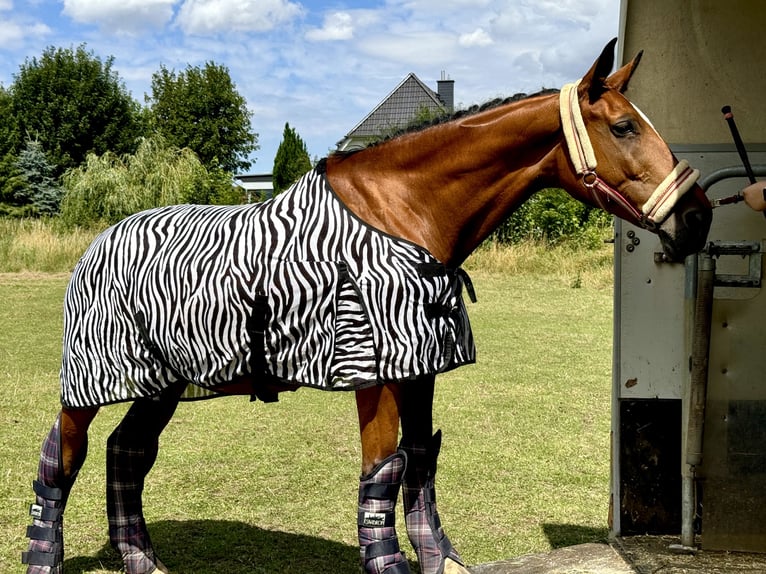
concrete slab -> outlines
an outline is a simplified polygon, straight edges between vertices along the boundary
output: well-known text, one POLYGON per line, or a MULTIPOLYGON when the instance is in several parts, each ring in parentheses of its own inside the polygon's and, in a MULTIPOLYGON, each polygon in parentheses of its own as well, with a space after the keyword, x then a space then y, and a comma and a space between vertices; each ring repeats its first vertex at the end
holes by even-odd
POLYGON ((692 554, 679 553, 673 549, 680 544, 679 538, 671 536, 632 536, 613 540, 614 547, 631 565, 636 574, 652 574, 656 573, 669 574, 766 574, 766 553, 748 553, 699 550, 692 554))
POLYGON ((635 574, 635 570, 608 544, 588 543, 579 545, 557 549, 546 553, 523 556, 517 558, 475 566, 469 570, 474 574, 635 574))
POLYGON ((698 550, 690 554, 677 552, 680 540, 672 536, 632 536, 613 540, 611 544, 601 543, 590 543, 557 549, 546 553, 523 556, 516 558, 470 567, 471 574, 655 574, 659 573, 666 574, 766 574, 766 553, 747 553, 698 550))

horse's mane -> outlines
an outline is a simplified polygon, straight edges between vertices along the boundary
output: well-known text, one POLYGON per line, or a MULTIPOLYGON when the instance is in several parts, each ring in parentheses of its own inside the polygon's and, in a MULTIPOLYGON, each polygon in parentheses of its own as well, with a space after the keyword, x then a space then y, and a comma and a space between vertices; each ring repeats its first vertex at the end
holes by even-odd
POLYGON ((419 132, 434 126, 450 122, 467 117, 514 102, 560 92, 556 89, 543 88, 538 92, 532 94, 520 93, 504 98, 495 98, 481 104, 476 104, 466 108, 457 110, 451 113, 441 114, 403 126, 368 143, 363 147, 342 151, 333 151, 333 155, 347 156, 363 150, 400 137, 409 134, 419 132))

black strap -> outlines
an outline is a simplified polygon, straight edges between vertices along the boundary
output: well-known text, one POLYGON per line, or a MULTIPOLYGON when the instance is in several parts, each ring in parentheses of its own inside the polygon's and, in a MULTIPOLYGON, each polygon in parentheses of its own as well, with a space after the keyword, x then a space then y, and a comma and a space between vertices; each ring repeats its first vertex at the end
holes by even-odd
POLYGON ((369 498, 383 500, 393 500, 395 501, 398 495, 400 484, 398 483, 368 483, 361 486, 360 491, 360 495, 362 499, 367 499, 369 498))
POLYGON ((26 537, 35 540, 53 542, 62 542, 62 535, 58 528, 45 527, 41 526, 31 525, 27 527, 26 537))
POLYGON ((393 537, 387 539, 370 543, 365 548, 365 561, 373 559, 381 556, 392 555, 400 552, 400 548, 397 537, 393 537))
POLYGON ((272 379, 268 372, 266 362, 265 333, 268 322, 269 309, 267 296, 262 293, 256 293, 253 300, 253 311, 248 321, 247 330, 250 337, 250 367, 253 378, 253 385, 251 397, 251 401, 260 400, 266 403, 278 402, 278 393, 274 390, 269 388, 265 383, 272 379))
POLYGON ((28 552, 23 552, 21 562, 24 564, 36 566, 47 566, 52 568, 56 566, 60 563, 60 552, 50 552, 30 551, 28 552))
POLYGON ((465 288, 472 303, 476 303, 477 299, 472 281, 468 274, 465 270, 461 268, 457 268, 455 272, 458 277, 462 282, 465 288))
POLYGON ((426 278, 432 278, 444 276, 449 274, 448 268, 444 265, 440 263, 418 263, 416 268, 420 276, 426 278))
MULTIPOLYGON (((438 542, 438 546, 442 555, 446 558, 452 554, 455 549, 448 537, 445 534, 438 542)), ((452 559, 454 560, 454 556, 452 559)))
POLYGON ((36 504, 30 505, 29 515, 34 518, 41 520, 54 522, 58 520, 63 513, 63 509, 56 507, 46 507, 36 504))
POLYGON ((447 275, 453 275, 457 277, 465 288, 472 303, 476 303, 477 299, 474 287, 469 275, 463 268, 449 268, 440 263, 421 263, 416 266, 418 272, 421 277, 428 278, 440 277, 447 275))
POLYGON ((61 501, 63 498, 63 492, 61 489, 53 487, 48 487, 38 480, 34 480, 32 484, 34 492, 41 497, 48 500, 55 501, 61 501))

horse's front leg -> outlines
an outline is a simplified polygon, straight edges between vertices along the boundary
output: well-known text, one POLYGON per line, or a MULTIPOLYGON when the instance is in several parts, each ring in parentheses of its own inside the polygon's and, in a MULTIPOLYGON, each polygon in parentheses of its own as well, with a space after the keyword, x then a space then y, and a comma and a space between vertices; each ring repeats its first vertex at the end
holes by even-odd
POLYGON ((356 398, 362 446, 362 473, 360 479, 358 515, 358 532, 362 565, 366 574, 410 574, 410 568, 400 549, 395 529, 395 510, 399 489, 406 466, 406 456, 397 449, 399 422, 400 388, 395 383, 356 391, 356 398))
POLYGON ((406 526, 409 538, 416 552, 422 574, 468 574, 460 557, 445 534, 436 507, 435 478, 437 463, 441 442, 441 432, 433 433, 432 412, 434 388, 434 377, 429 377, 403 385, 400 408, 403 439, 399 449, 407 454, 407 468, 404 476, 403 493, 406 526))

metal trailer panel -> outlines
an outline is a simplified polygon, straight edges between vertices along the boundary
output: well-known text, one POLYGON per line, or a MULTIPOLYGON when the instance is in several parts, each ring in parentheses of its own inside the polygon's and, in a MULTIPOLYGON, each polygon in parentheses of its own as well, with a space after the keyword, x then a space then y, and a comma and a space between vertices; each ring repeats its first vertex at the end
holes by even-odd
MULTIPOLYGON (((681 499, 679 466, 683 467, 678 445, 682 445, 688 387, 697 260, 691 257, 685 265, 656 264, 652 255, 661 249, 656 236, 617 221, 615 245, 615 293, 614 322, 611 531, 613 535, 650 532, 677 534, 681 499)), ((766 3, 756 0, 734 0, 723 4, 712 0, 621 0, 619 61, 626 62, 642 49, 646 52, 627 95, 649 116, 679 157, 701 170, 703 179, 721 167, 742 165, 720 111, 723 105, 731 105, 753 164, 766 164, 766 100, 766 45, 760 34, 766 19, 766 3)), ((712 322, 708 405, 700 482, 702 501, 702 539, 704 548, 766 551, 766 528, 757 519, 766 509, 766 494, 762 491, 766 472, 766 385, 762 380, 766 359, 766 339, 762 323, 766 316, 766 298, 759 287, 719 287, 715 287, 712 322)), ((725 243, 747 241, 763 244, 766 239, 766 220, 742 204, 715 209, 710 241, 725 243)), ((717 277, 737 277, 752 274, 751 260, 761 265, 762 255, 717 258, 717 277)), ((727 197, 742 188, 748 182, 741 177, 715 183, 709 197, 727 197)))

